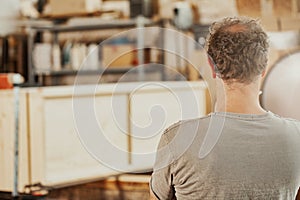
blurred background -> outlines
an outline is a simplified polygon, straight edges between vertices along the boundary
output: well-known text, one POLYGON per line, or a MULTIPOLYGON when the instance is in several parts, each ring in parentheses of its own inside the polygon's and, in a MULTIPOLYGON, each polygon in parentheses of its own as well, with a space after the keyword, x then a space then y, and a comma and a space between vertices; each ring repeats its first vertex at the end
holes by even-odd
MULTIPOLYGON (((298 104, 300 97, 300 54, 299 50, 300 8, 300 0, 113 0, 0 0, 0 7, 0 199, 71 199, 149 199, 148 184, 155 157, 155 152, 162 130, 178 120, 203 116, 213 111, 214 95, 213 85, 204 48, 209 26, 213 21, 230 16, 247 16, 259 19, 269 36, 270 43, 269 60, 266 75, 261 85, 262 94, 260 99, 264 108, 282 116, 300 119, 300 109, 298 104), (77 125, 78 120, 89 120, 90 115, 83 119, 76 119, 73 105, 74 99, 80 102, 91 102, 95 104, 95 114, 104 136, 112 145, 127 153, 121 154, 106 149, 99 140, 100 153, 96 155, 97 161, 85 150, 90 150, 84 141, 79 141, 77 125), (183 105, 194 105, 192 101, 196 102, 196 107, 188 108, 183 113, 183 105), (152 154, 146 159, 142 159, 135 154, 152 154), (74 85, 84 88, 74 95, 74 85), (106 161, 101 163, 101 155, 109 155, 106 161), (160 106, 163 112, 153 109, 156 105, 160 106), (154 132, 151 123, 157 128, 154 132)), ((88 133, 79 131, 79 135, 88 133)))

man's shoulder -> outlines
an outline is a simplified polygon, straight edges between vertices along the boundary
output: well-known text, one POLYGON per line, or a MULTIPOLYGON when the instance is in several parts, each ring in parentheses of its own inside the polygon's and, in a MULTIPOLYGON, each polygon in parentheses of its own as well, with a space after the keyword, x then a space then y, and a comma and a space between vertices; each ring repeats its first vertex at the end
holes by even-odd
POLYGON ((300 136, 300 121, 296 119, 289 117, 285 117, 274 113, 270 113, 272 114, 272 121, 270 121, 270 125, 271 125, 273 131, 276 132, 284 133, 291 136, 292 135, 300 136))
POLYGON ((277 114, 273 113, 273 116, 279 120, 281 121, 285 121, 284 122, 293 124, 299 127, 300 127, 300 121, 297 119, 289 117, 284 117, 277 114))
POLYGON ((206 124, 210 116, 208 115, 205 116, 191 119, 181 120, 171 125, 167 128, 165 130, 163 134, 169 139, 171 139, 177 134, 180 132, 189 133, 190 131, 194 131, 197 130, 200 125, 203 126, 206 124))

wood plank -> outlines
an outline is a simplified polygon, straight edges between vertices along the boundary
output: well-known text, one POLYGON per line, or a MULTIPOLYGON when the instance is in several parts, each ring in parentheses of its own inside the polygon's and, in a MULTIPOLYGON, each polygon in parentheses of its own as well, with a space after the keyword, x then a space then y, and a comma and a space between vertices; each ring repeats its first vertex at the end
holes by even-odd
POLYGON ((299 15, 300 11, 300 0, 294 0, 294 12, 297 14, 295 15, 299 15))
MULTIPOLYGON (((79 135, 76 131, 76 125, 73 116, 73 109, 72 96, 64 98, 44 98, 40 92, 42 107, 43 111, 40 111, 38 118, 43 120, 40 134, 44 137, 39 139, 44 142, 42 146, 43 156, 41 166, 43 166, 43 176, 41 179, 45 185, 62 185, 80 182, 86 180, 92 180, 98 178, 104 177, 111 174, 118 174, 120 173, 104 165, 109 163, 100 163, 89 154, 79 139, 79 135)), ((126 137, 118 128, 119 125, 123 128, 127 117, 125 113, 118 112, 118 116, 122 118, 123 122, 118 122, 122 124, 115 124, 114 117, 114 113, 111 108, 111 96, 95 96, 95 108, 94 113, 99 121, 99 128, 104 132, 107 139, 114 145, 119 148, 126 150, 126 137)), ((122 158, 110 152, 111 153, 110 158, 116 160, 121 163, 127 163, 127 157, 122 158)), ((78 97, 83 102, 93 99, 93 93, 88 96, 78 97)), ((125 105, 126 96, 119 98, 125 103, 119 102, 118 105, 125 105)), ((99 140, 99 149, 103 152, 107 151, 101 146, 101 140, 99 140)), ((114 98, 118 100, 119 96, 114 98)))
POLYGON ((279 31, 279 19, 275 17, 267 16, 269 17, 264 17, 260 18, 260 21, 263 27, 266 31, 279 31))
POLYGON ((45 143, 44 132, 45 128, 44 126, 45 122, 43 117, 42 114, 44 111, 43 105, 43 101, 37 90, 33 91, 31 91, 29 95, 30 95, 29 100, 30 110, 28 110, 30 119, 30 142, 31 146, 29 151, 31 152, 31 163, 29 163, 31 166, 31 172, 32 176, 31 178, 32 184, 38 183, 42 183, 45 179, 45 147, 44 149, 45 143))
POLYGON ((273 12, 275 16, 281 16, 279 17, 286 16, 291 16, 292 14, 293 8, 293 4, 292 0, 273 0, 273 12))
POLYGON ((300 22, 300 17, 281 17, 280 20, 280 30, 283 31, 297 30, 297 32, 300 28, 300 25, 299 20, 300 22))
MULTIPOLYGON (((0 191, 12 191, 13 187, 14 173, 13 175, 14 165, 14 144, 15 136, 14 138, 15 126, 15 118, 14 114, 15 110, 14 98, 14 94, 12 90, 7 90, 5 91, 0 91, 0 175, 1 179, 0 184, 0 191)), ((26 102, 25 93, 21 91, 20 95, 19 116, 19 184, 18 189, 22 193, 24 185, 28 184, 29 179, 28 174, 28 167, 27 163, 28 159, 27 144, 27 132, 26 109, 26 102)))
POLYGON ((131 199, 148 200, 149 198, 149 183, 150 175, 134 175, 128 174, 130 175, 123 175, 110 178, 106 180, 98 181, 80 185, 66 188, 52 190, 47 197, 52 198, 61 200, 70 199, 120 199, 127 200, 131 199))
POLYGON ((206 110, 205 89, 200 88, 192 88, 188 86, 183 90, 179 90, 171 88, 164 88, 164 84, 160 88, 161 92, 144 93, 138 90, 133 95, 131 100, 133 104, 131 121, 132 125, 132 151, 133 153, 132 164, 142 170, 151 169, 154 163, 157 145, 164 130, 172 124, 181 120, 205 116, 206 110), (137 155, 139 155, 146 155, 143 157, 137 155), (189 105, 189 108, 186 106, 189 105))
POLYGON ((239 14, 239 15, 253 17, 257 17, 261 16, 261 11, 262 13, 261 6, 261 1, 259 0, 236 0, 236 4, 239 14))

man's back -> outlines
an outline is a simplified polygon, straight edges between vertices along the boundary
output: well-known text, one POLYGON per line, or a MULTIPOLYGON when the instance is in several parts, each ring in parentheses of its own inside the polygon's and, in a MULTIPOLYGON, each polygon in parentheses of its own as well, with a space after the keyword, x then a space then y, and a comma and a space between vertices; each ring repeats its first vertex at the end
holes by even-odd
POLYGON ((204 118, 184 121, 174 125, 167 130, 162 137, 160 148, 167 146, 172 158, 172 164, 162 168, 158 167, 164 162, 165 156, 158 154, 151 183, 152 191, 161 199, 167 199, 176 194, 177 199, 295 199, 300 183, 300 123, 294 120, 281 118, 269 112, 267 114, 261 115, 251 115, 227 113, 215 113, 204 118), (207 130, 216 130, 208 127, 220 127, 221 132, 217 142, 207 156, 200 159, 199 152, 205 137, 209 137, 211 133, 207 130), (176 142, 176 135, 186 134, 186 140, 192 141, 180 141, 176 142), (220 124, 214 124, 212 119, 224 122, 220 124), (181 144, 191 144, 186 148, 182 148, 181 144))

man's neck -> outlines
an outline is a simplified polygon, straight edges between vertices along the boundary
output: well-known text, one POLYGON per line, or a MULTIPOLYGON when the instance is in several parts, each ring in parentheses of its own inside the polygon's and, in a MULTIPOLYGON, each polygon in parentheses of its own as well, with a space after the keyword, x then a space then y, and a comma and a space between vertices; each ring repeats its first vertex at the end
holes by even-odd
POLYGON ((217 99, 215 107, 215 112, 227 112, 247 114, 263 114, 267 112, 260 106, 259 101, 259 80, 253 83, 248 84, 234 83, 229 84, 223 83, 223 81, 219 79, 216 86, 217 88, 217 99))

